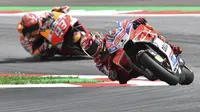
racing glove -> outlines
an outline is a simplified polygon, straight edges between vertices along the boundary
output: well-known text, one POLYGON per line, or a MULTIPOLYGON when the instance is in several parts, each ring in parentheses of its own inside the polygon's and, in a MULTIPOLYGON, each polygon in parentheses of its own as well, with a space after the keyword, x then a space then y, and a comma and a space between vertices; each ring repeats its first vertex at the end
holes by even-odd
POLYGON ((135 29, 141 24, 146 25, 147 22, 145 18, 140 17, 140 18, 137 19, 132 22, 133 24, 133 28, 135 29))
POLYGON ((45 53, 48 49, 49 46, 47 42, 45 42, 38 48, 40 49, 38 49, 40 53, 45 53))
POLYGON ((118 75, 116 71, 110 70, 109 73, 108 78, 113 81, 118 80, 118 75))
POLYGON ((70 7, 66 5, 67 6, 55 7, 51 10, 54 11, 56 11, 64 13, 68 13, 70 9, 70 7))

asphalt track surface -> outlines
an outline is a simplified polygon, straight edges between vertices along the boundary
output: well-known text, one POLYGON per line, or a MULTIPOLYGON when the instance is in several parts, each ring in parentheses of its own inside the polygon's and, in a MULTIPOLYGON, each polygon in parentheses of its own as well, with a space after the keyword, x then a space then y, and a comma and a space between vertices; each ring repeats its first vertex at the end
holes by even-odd
MULTIPOLYGON (((198 26, 200 24, 199 17, 146 17, 149 23, 162 34, 168 38, 168 40, 181 46, 184 50, 183 56, 186 61, 191 67, 195 74, 195 82, 188 86, 162 87, 118 87, 96 88, 52 88, 40 89, 32 88, 16 89, 0 89, 0 112, 29 112, 37 111, 48 112, 62 111, 73 112, 114 112, 118 111, 135 112, 197 112, 200 108, 199 101, 200 103, 199 91, 200 91, 198 78, 200 78, 199 74, 200 50, 200 34, 198 26)), ((95 68, 92 60, 77 58, 73 60, 71 59, 56 59, 45 62, 39 62, 31 61, 30 56, 20 45, 18 35, 15 29, 16 24, 20 17, 1 17, 0 20, 0 45, 1 43, 0 52, 0 73, 13 73, 17 72, 26 73, 35 73, 58 74, 87 74, 89 75, 102 74, 95 68)), ((107 24, 117 20, 125 19, 131 17, 78 17, 87 28, 91 30, 103 31, 103 27, 107 24)))
MULTIPOLYGON (((195 82, 188 86, 142 87, 117 87, 95 88, 41 88, 5 89, 0 89, 0 112, 45 112, 117 112, 121 111, 130 112, 199 112, 200 107, 199 86, 199 80, 200 54, 199 23, 200 25, 199 17, 147 17, 148 22, 154 26, 159 32, 168 38, 168 40, 181 46, 184 50, 183 56, 186 61, 191 67, 195 74, 195 82)), ((93 65, 91 60, 80 58, 70 58, 54 59, 47 62, 37 62, 30 59, 30 55, 24 51, 20 45, 18 35, 15 29, 15 26, 19 18, 13 17, 1 17, 0 20, 0 63, 0 73, 13 73, 17 72, 26 73, 38 73, 61 74, 86 74, 90 75, 101 74, 93 65)), ((6 0, 0 0, 0 6, 7 5, 24 5, 33 6, 37 5, 59 6, 64 4, 71 5, 181 5, 200 5, 200 0, 133 0, 126 0, 126 2, 118 0, 106 0, 106 2, 100 1, 102 2, 86 0, 60 0, 56 4, 54 0, 35 0, 33 1, 27 0, 6 0), (40 1, 38 5, 38 1, 40 1)), ((79 17, 82 22, 86 25, 88 29, 101 31, 103 28, 102 24, 124 18, 131 18, 129 17, 90 17, 92 18, 84 17, 79 17)))

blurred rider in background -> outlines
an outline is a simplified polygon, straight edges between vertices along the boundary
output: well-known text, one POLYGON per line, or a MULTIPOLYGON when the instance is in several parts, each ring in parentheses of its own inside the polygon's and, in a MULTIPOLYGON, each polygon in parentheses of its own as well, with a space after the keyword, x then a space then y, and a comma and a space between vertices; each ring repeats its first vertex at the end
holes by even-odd
MULTIPOLYGON (((17 29, 20 35, 20 42, 24 49, 32 55, 33 57, 41 59, 39 58, 44 57, 50 57, 54 56, 54 52, 52 48, 49 48, 49 44, 46 42, 44 38, 40 38, 42 37, 41 32, 47 29, 46 28, 44 25, 46 21, 50 14, 49 12, 46 12, 39 15, 32 13, 27 13, 24 15, 22 17, 20 21, 17 25, 17 29)), ((68 14, 70 7, 68 6, 63 6, 59 7, 56 7, 52 8, 51 12, 53 12, 54 11, 63 13, 68 14)), ((71 42, 75 42, 74 43, 79 41, 81 36, 80 32, 74 32, 73 38, 75 39, 71 42)), ((86 30, 81 24, 78 19, 74 25, 74 27, 78 26, 80 30, 84 32, 88 32, 86 30)))

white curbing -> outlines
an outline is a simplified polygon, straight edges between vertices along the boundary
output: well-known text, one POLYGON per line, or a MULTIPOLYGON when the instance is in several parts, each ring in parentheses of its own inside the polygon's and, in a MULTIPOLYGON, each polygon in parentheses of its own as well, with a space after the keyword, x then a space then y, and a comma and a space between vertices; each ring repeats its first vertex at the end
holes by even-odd
MULTIPOLYGON (((0 88, 42 88, 59 87, 82 87, 82 85, 80 84, 71 84, 60 83, 56 84, 18 84, 16 85, 12 84, 0 85, 0 88)), ((138 77, 138 78, 130 80, 127 84, 129 84, 131 86, 168 86, 168 84, 162 81, 150 81, 143 77, 138 77)), ((46 76, 41 76, 44 77, 50 76, 55 77, 75 77, 91 79, 100 78, 107 78, 107 76, 99 75, 44 75, 46 76)), ((111 81, 107 82, 102 82, 95 84, 94 85, 95 88, 95 85, 102 84, 117 84, 118 86, 119 82, 117 81, 111 81)))
MULTIPOLYGON (((52 76, 53 77, 74 77, 85 78, 89 79, 102 78, 108 78, 108 76, 104 75, 46 75, 42 77, 44 77, 52 76)), ((144 77, 140 77, 136 78, 139 79, 142 80, 140 79, 146 80, 144 79, 148 80, 144 77)))
POLYGON ((16 85, 0 85, 0 88, 41 88, 56 87, 81 87, 81 85, 66 84, 20 84, 16 85))

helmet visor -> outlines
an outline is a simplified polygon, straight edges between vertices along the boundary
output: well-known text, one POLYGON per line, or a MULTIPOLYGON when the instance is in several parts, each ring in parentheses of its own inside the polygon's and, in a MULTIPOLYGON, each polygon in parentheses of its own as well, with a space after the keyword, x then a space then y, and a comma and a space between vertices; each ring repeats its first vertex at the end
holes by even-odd
POLYGON ((86 50, 85 50, 89 56, 95 57, 94 56, 96 55, 99 45, 95 42, 93 42, 91 46, 86 50))
POLYGON ((39 30, 40 26, 39 23, 33 25, 31 26, 23 28, 25 29, 27 33, 31 33, 35 31, 39 30))

